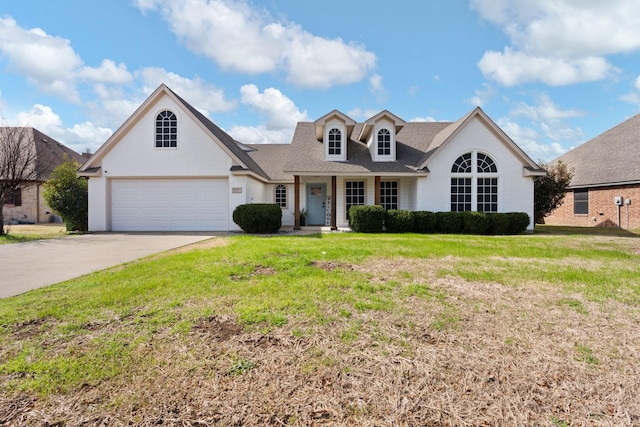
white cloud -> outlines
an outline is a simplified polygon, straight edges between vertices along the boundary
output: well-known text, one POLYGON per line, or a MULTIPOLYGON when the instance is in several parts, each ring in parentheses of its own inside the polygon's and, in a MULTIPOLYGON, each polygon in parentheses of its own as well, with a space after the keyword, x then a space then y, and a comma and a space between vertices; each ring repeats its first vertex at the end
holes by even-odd
POLYGON ((267 88, 261 94, 256 85, 250 84, 241 87, 241 103, 258 112, 265 119, 266 123, 255 126, 234 126, 227 132, 236 139, 244 143, 290 143, 296 126, 299 121, 308 121, 307 111, 300 111, 291 100, 275 88, 267 88))
POLYGON ((79 72, 79 76, 85 79, 92 81, 106 83, 113 83, 122 84, 132 82, 133 76, 129 72, 125 64, 121 63, 116 65, 114 61, 105 59, 99 67, 83 67, 79 72))
POLYGON ((470 98, 465 101, 475 107, 476 106, 483 107, 488 101, 495 93, 494 89, 486 83, 483 83, 484 89, 482 90, 476 90, 471 98, 470 98))
POLYGON ((165 83, 169 87, 205 115, 208 115, 213 112, 224 112, 232 110, 236 107, 236 103, 225 99, 223 90, 205 82, 198 77, 191 79, 183 77, 175 73, 167 71, 161 68, 153 67, 148 67, 143 69, 138 73, 144 85, 144 93, 149 94, 158 87, 161 83, 165 83))
POLYGON ((88 149, 93 152, 110 137, 112 133, 111 129, 96 126, 89 122, 77 124, 70 128, 65 128, 63 125, 59 115, 54 112, 51 107, 40 104, 35 104, 29 111, 18 113, 15 118, 3 122, 8 125, 19 126, 29 126, 33 127, 57 140, 77 152, 81 153, 88 149))
POLYGON ((438 120, 431 116, 426 116, 428 117, 416 117, 409 120, 411 122, 437 122, 438 120))
POLYGON ((377 102, 382 103, 386 101, 387 91, 382 81, 384 79, 378 74, 373 74, 369 79, 369 90, 372 95, 376 98, 377 102))
POLYGON ((293 23, 274 20, 264 9, 251 8, 245 1, 223 0, 193 0, 177 2, 168 0, 139 0, 135 3, 143 12, 159 10, 170 25, 172 30, 189 49, 213 60, 223 69, 255 74, 284 70, 287 80, 300 87, 325 88, 341 84, 346 84, 361 80, 376 63, 376 56, 357 44, 343 42, 340 38, 328 39, 315 36, 293 23))
POLYGON ((559 58, 534 55, 520 51, 516 51, 507 47, 503 52, 489 51, 485 52, 478 65, 484 76, 507 86, 512 86, 524 83, 539 81, 551 86, 556 86, 601 80, 615 73, 618 70, 603 58, 597 57, 587 57, 570 60, 559 58))
POLYGON ((541 160, 546 161, 552 160, 565 153, 568 149, 564 147, 557 142, 543 143, 538 142, 543 138, 534 128, 520 126, 519 124, 508 119, 501 119, 496 122, 514 141, 517 145, 535 161, 541 160))
POLYGON ((507 0, 471 0, 471 6, 485 19, 498 25, 509 37, 512 45, 505 48, 503 52, 489 51, 485 53, 479 65, 484 75, 507 86, 528 82, 540 81, 550 85, 562 85, 601 80, 614 74, 617 70, 605 57, 613 54, 633 52, 640 48, 640 3, 635 0, 590 1, 578 0, 523 0, 515 2, 507 0))
POLYGON ((76 84, 80 79, 94 83, 112 83, 121 84, 130 82, 132 78, 125 65, 121 63, 116 65, 114 61, 106 59, 97 67, 86 66, 80 56, 74 51, 69 40, 60 37, 49 35, 40 28, 26 29, 19 26, 13 18, 0 18, 0 54, 7 58, 9 70, 25 76, 29 82, 45 93, 54 95, 71 102, 80 103, 80 98, 76 84))
POLYGON ((69 41, 62 38, 47 35, 43 30, 36 28, 29 30, 22 28, 10 17, 0 18, 0 52, 8 58, 9 68, 13 71, 25 75, 30 82, 38 87, 44 92, 56 95, 68 100, 78 102, 78 96, 75 86, 74 78, 75 70, 82 65, 82 61, 72 48, 69 41))
POLYGON ((280 91, 274 88, 266 88, 262 94, 255 85, 250 84, 242 86, 240 90, 242 103, 249 106, 264 116, 266 116, 266 123, 267 129, 272 130, 294 129, 296 125, 299 121, 308 121, 307 111, 300 111, 295 105, 292 100, 287 97, 280 91))
POLYGON ((531 106, 524 102, 520 102, 517 106, 516 109, 511 112, 511 115, 516 116, 526 117, 535 122, 544 122, 557 123, 564 119, 579 117, 584 116, 584 113, 578 110, 572 109, 565 110, 558 108, 548 95, 549 94, 543 93, 536 98, 537 105, 531 106))

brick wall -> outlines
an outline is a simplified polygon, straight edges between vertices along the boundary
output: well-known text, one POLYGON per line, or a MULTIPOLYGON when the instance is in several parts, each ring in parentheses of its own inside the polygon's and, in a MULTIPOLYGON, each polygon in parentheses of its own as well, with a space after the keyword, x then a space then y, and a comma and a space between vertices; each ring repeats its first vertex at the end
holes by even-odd
POLYGON ((22 201, 21 206, 4 205, 3 209, 4 223, 12 222, 41 223, 47 223, 55 220, 60 221, 58 217, 51 210, 44 201, 42 195, 42 185, 38 184, 27 187, 22 189, 22 201))
POLYGON ((545 223, 555 225, 594 226, 610 226, 617 227, 620 219, 619 225, 623 228, 640 229, 640 185, 623 186, 600 188, 590 188, 588 192, 588 215, 574 215, 574 200, 572 190, 567 193, 562 205, 549 216, 545 218, 545 223), (624 205, 619 208, 614 203, 615 196, 621 196, 625 199, 631 199, 631 206, 624 205), (621 215, 618 219, 618 210, 621 215), (629 220, 627 222, 627 212, 629 220))

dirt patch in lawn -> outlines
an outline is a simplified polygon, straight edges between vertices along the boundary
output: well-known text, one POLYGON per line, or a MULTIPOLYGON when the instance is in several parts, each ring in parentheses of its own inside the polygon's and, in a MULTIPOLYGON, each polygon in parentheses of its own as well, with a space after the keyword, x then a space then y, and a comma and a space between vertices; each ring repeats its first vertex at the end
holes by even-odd
POLYGON ((292 317, 285 326, 264 330, 240 327, 232 317, 211 316, 198 321, 186 335, 159 330, 151 343, 136 349, 140 362, 126 377, 84 386, 70 393, 41 399, 18 394, 0 395, 0 415, 0 425, 80 425, 247 426, 262 425, 343 426, 453 426, 604 425, 629 426, 640 425, 640 364, 640 315, 637 307, 615 302, 594 303, 556 289, 524 283, 516 288, 490 282, 470 282, 438 273, 457 262, 454 257, 440 259, 379 258, 364 265, 317 263, 318 268, 355 270, 368 274, 372 284, 397 286, 397 306, 388 310, 357 310, 347 304, 322 308, 329 312, 344 308, 350 315, 333 317, 325 323, 292 317))

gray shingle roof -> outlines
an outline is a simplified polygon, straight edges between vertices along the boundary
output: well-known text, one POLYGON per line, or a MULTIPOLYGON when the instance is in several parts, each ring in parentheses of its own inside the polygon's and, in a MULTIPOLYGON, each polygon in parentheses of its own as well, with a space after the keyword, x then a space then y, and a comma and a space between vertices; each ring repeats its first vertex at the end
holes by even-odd
POLYGON ((571 182, 571 187, 601 186, 611 184, 640 183, 640 113, 559 157, 550 163, 555 163, 560 160, 570 168, 574 168, 574 175, 571 182))
POLYGON ((37 163, 36 168, 38 172, 38 180, 44 181, 48 180, 53 169, 68 160, 73 160, 81 164, 86 160, 82 155, 67 147, 56 140, 32 127, 21 128, 26 132, 25 136, 30 144, 35 147, 36 159, 37 163))
MULTIPOLYGON (((288 160, 283 168, 288 172, 349 173, 416 173, 431 145, 439 133, 452 124, 448 122, 410 122, 405 124, 403 128, 396 136, 397 149, 395 162, 374 162, 365 143, 352 139, 347 142, 347 162, 324 161, 323 142, 317 140, 315 136, 315 124, 310 122, 302 122, 297 125, 292 142, 288 160)), ((363 123, 357 123, 353 131, 353 135, 358 135, 362 127, 363 123)))

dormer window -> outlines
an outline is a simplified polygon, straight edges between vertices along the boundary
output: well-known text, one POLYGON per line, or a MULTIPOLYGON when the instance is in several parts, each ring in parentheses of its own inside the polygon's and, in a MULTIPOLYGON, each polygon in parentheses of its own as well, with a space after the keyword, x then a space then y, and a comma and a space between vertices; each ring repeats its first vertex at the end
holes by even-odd
POLYGON ((378 156, 391 156, 391 133, 386 129, 382 129, 378 132, 377 139, 377 152, 378 156))
POLYGON ((329 131, 328 138, 328 156, 341 156, 342 152, 342 133, 338 128, 333 128, 329 131))

